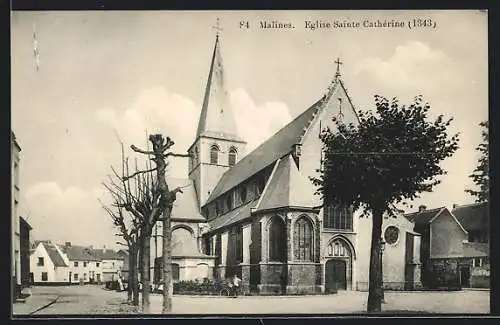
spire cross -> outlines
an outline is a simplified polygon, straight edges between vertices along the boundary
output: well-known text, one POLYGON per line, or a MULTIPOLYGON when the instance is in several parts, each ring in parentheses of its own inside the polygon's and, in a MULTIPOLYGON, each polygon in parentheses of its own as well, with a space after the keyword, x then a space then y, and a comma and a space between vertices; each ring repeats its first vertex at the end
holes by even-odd
POLYGON ((216 30, 216 36, 219 36, 219 32, 223 30, 220 26, 220 20, 218 17, 216 20, 216 25, 211 27, 216 30))
POLYGON ((337 58, 337 60, 333 62, 337 64, 336 75, 336 76, 340 76, 340 65, 344 63, 341 60, 340 62, 340 58, 337 58))

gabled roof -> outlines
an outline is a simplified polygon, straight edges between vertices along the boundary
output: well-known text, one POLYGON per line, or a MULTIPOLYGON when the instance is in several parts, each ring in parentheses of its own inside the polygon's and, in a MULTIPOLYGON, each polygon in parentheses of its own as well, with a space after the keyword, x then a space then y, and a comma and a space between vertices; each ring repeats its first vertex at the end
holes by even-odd
POLYGON ((255 211, 287 207, 303 207, 312 208, 318 205, 314 197, 314 190, 311 183, 299 172, 295 163, 290 154, 276 162, 276 167, 273 171, 260 199, 255 211))
POLYGON ((438 214, 442 212, 445 207, 438 207, 440 208, 431 209, 427 209, 421 212, 416 212, 403 215, 409 220, 412 222, 414 222, 417 226, 426 225, 430 223, 432 219, 434 219, 438 214))
POLYGON ((480 243, 472 243, 468 242, 463 244, 464 253, 464 257, 485 257, 489 256, 489 248, 488 244, 480 243))
POLYGON ((60 249, 65 253, 70 261, 101 261, 101 259, 95 255, 95 254, 92 248, 83 246, 71 245, 72 246, 59 245, 60 249))
POLYGON ((119 260, 123 259, 123 255, 117 254, 119 253, 114 250, 110 249, 94 249, 93 252, 96 258, 100 259, 101 260, 119 260))
POLYGON ((420 211, 422 212, 417 212, 405 215, 406 218, 412 222, 414 222, 417 227, 427 225, 432 223, 436 219, 444 212, 448 212, 449 214, 459 226, 466 235, 467 231, 452 213, 445 207, 441 207, 435 209, 420 211))
POLYGON ((460 223, 462 224, 464 228, 468 231, 487 230, 489 227, 489 207, 487 202, 479 203, 460 206, 453 208, 452 212, 460 223))
POLYGON ((293 145, 300 143, 302 136, 315 114, 321 108, 324 98, 324 96, 308 109, 282 128, 267 140, 242 159, 226 172, 225 172, 207 200, 207 204, 234 187, 270 165, 293 150, 293 145))
POLYGON ((33 229, 29 223, 21 216, 20 219, 20 223, 23 227, 27 227, 29 229, 27 230, 31 230, 33 229))
POLYGON ((206 219, 200 213, 198 206, 197 198, 193 181, 189 179, 171 178, 167 179, 170 191, 178 187, 182 188, 183 193, 177 193, 176 199, 173 204, 173 208, 171 214, 171 218, 178 219, 187 219, 205 221, 206 219))
POLYGON ((40 241, 40 244, 44 247, 53 263, 55 267, 66 267, 68 266, 65 262, 63 258, 60 254, 57 248, 49 241, 40 241))

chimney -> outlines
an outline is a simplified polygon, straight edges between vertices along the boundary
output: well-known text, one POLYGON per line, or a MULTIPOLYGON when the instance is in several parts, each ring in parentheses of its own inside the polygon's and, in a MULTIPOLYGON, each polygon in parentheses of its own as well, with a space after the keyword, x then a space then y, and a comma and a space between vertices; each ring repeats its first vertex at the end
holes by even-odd
POLYGON ((418 211, 421 212, 425 211, 427 207, 424 205, 420 205, 418 211))
POLYGON ((71 247, 71 242, 65 242, 65 246, 67 247, 71 247))
POLYGON ((454 203, 453 205, 453 209, 457 208, 458 206, 458 204, 454 203))

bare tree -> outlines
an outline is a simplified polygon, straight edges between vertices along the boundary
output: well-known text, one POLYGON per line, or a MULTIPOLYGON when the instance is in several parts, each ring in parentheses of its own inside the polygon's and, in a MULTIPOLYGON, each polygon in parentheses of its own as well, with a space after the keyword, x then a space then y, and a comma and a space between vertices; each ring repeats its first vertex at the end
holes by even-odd
POLYGON ((156 167, 149 171, 156 170, 159 199, 159 207, 162 214, 163 227, 163 280, 164 284, 163 297, 163 304, 162 313, 169 313, 172 309, 172 299, 173 289, 171 280, 172 276, 171 259, 172 261, 171 250, 171 211, 178 192, 182 193, 182 188, 178 187, 170 192, 166 179, 166 168, 167 164, 166 159, 169 157, 189 157, 189 154, 178 154, 168 151, 174 144, 170 137, 165 138, 160 134, 149 135, 149 140, 152 144, 154 150, 143 150, 133 145, 130 147, 136 152, 147 155, 152 156, 151 160, 155 163, 156 167))
POLYGON ((122 172, 120 176, 112 166, 112 168, 115 178, 111 177, 109 184, 103 184, 112 195, 114 200, 113 208, 117 208, 118 214, 108 208, 106 211, 114 213, 114 219, 121 230, 120 236, 130 243, 129 247, 131 268, 133 301, 138 302, 138 284, 137 280, 138 270, 137 264, 141 266, 140 272, 142 285, 142 309, 143 313, 149 313, 150 309, 150 301, 149 297, 150 289, 149 281, 150 273, 150 242, 153 226, 157 221, 161 213, 159 206, 159 193, 157 183, 152 174, 153 170, 148 161, 146 170, 139 170, 137 160, 135 162, 135 172, 130 175, 128 158, 125 158, 122 142, 122 172), (122 224, 124 210, 131 215, 132 225, 129 230, 122 224), (137 263, 138 256, 140 263, 137 263))

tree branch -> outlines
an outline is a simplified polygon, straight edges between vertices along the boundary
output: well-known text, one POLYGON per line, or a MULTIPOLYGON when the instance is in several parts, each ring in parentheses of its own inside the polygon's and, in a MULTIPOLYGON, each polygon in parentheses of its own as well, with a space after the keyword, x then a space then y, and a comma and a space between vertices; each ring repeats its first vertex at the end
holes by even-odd
POLYGON ((125 176, 121 179, 125 180, 128 180, 140 174, 152 172, 157 170, 157 168, 153 168, 148 170, 143 170, 135 172, 131 175, 127 176, 125 176))

